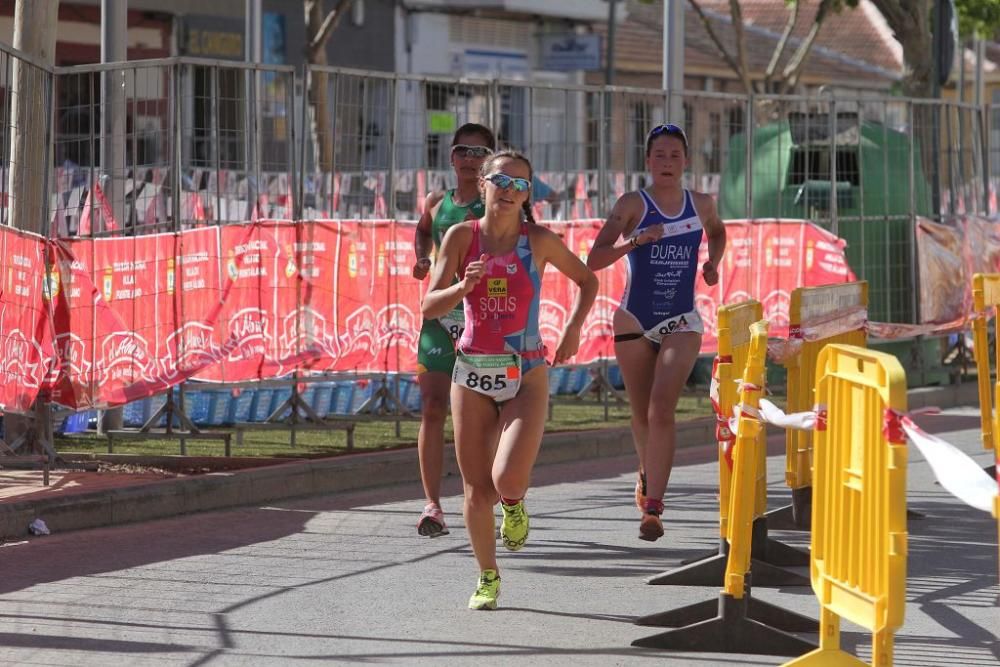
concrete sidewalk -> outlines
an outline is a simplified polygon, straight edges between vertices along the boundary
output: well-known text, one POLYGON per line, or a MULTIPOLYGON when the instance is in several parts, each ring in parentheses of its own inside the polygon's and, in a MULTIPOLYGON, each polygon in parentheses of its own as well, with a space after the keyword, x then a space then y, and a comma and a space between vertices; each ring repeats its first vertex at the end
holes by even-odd
MULTIPOLYGON (((299 460, 238 470, 190 476, 161 475, 154 472, 106 473, 76 471, 54 472, 50 487, 42 487, 40 471, 3 471, 0 475, 0 539, 27 535, 27 527, 35 518, 42 518, 53 532, 106 526, 327 493, 345 492, 419 481, 416 448, 364 453, 320 459, 299 460)), ((583 431, 546 434, 539 458, 538 465, 629 455, 634 451, 628 427, 595 431, 583 431)), ((943 408, 977 404, 976 385, 967 383, 959 386, 912 389, 909 396, 910 409, 931 405, 943 408)), ((678 447, 708 446, 714 442, 714 422, 706 418, 678 424, 678 447)), ((446 448, 445 475, 458 476, 453 447, 446 448)))
MULTIPOLYGON (((635 617, 717 598, 718 586, 649 586, 644 580, 714 546, 717 538, 717 466, 714 445, 680 450, 666 501, 666 537, 652 545, 637 540, 638 514, 632 502, 635 463, 633 455, 564 462, 538 467, 526 502, 531 516, 531 537, 520 553, 499 552, 503 591, 497 612, 472 612, 465 607, 477 575, 462 521, 459 479, 447 477, 443 502, 452 533, 433 540, 416 536, 414 524, 422 502, 418 483, 266 503, 147 522, 55 534, 6 545, 0 552, 0 664, 90 666, 129 665, 293 666, 371 663, 409 665, 555 665, 576 667, 618 665, 777 665, 785 660, 779 656, 672 652, 632 648, 629 643, 659 630, 633 625, 635 617)), ((895 665, 909 667, 982 666, 998 664, 998 642, 996 521, 963 505, 936 486, 917 450, 910 448, 907 504, 927 517, 909 524, 906 623, 896 635, 895 665)), ((986 464, 991 457, 981 449, 976 410, 965 408, 919 421, 986 464)), ((818 601, 808 587, 757 588, 753 596, 816 619, 818 601)), ((768 459, 770 506, 787 503, 782 455, 768 459)), ((847 623, 840 634, 843 647, 870 661, 870 636, 847 623)), ((797 547, 807 544, 806 534, 776 532, 771 535, 797 547)))

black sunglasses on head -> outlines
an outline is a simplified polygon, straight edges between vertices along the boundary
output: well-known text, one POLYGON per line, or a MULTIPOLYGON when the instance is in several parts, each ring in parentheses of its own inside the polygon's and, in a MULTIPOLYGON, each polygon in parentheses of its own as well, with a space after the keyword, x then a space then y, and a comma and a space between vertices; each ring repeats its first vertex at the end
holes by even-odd
POLYGON ((653 139, 661 135, 678 136, 682 141, 686 150, 688 146, 688 141, 684 130, 678 125, 668 123, 655 126, 649 132, 646 139, 647 150, 653 139))
POLYGON ((452 154, 456 154, 460 157, 471 158, 482 158, 487 157, 493 154, 493 151, 489 148, 485 146, 474 146, 461 144, 457 144, 451 147, 452 154))

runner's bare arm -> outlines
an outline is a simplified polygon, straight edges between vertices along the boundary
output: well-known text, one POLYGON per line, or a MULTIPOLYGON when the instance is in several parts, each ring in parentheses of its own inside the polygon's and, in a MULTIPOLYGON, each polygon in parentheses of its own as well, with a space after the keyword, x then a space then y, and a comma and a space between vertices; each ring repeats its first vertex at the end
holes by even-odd
POLYGON ((631 240, 625 240, 625 236, 631 233, 639 222, 643 209, 641 196, 636 192, 629 192, 622 196, 615 204, 605 224, 599 233, 588 256, 587 265, 592 270, 599 270, 611 265, 630 251, 634 246, 631 240))
POLYGON ((703 225, 707 239, 709 259, 702 266, 702 275, 707 285, 712 286, 718 282, 718 267, 724 254, 726 245, 726 233, 725 226, 718 214, 714 200, 709 194, 693 192, 695 206, 703 225))
POLYGON ((426 199, 424 210, 418 221, 415 232, 414 241, 415 262, 412 271, 412 276, 418 280, 422 280, 430 270, 430 256, 433 249, 432 227, 433 217, 438 206, 442 201, 444 193, 440 191, 432 192, 426 199))
POLYGON ((462 260, 467 252, 472 239, 472 224, 463 222, 449 228, 443 239, 435 262, 429 287, 422 304, 422 313, 425 318, 432 319, 440 318, 453 310, 481 279, 485 272, 485 262, 480 259, 469 263, 463 276, 459 275, 462 260))
POLYGON ((555 364, 564 363, 578 351, 583 324, 596 298, 599 286, 599 282, 596 276, 563 242, 556 234, 543 227, 532 227, 532 248, 540 248, 543 262, 551 264, 579 287, 576 300, 556 350, 554 360, 555 364))

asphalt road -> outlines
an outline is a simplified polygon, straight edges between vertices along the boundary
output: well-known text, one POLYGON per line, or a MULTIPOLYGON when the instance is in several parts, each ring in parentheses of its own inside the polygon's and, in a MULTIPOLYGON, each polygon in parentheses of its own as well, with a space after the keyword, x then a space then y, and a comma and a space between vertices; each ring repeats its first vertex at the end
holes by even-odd
MULTIPOLYGON (((776 665, 786 660, 777 656, 671 652, 630 647, 631 641, 660 631, 633 624, 635 617, 716 598, 718 587, 649 586, 643 580, 715 546, 717 473, 712 447, 681 450, 666 501, 666 537, 653 545, 637 539, 638 515, 632 503, 634 461, 629 456, 539 467, 527 503, 533 526, 529 543, 520 553, 501 553, 502 594, 497 612, 474 612, 465 608, 478 576, 461 521, 458 479, 446 479, 444 504, 453 533, 433 540, 417 536, 414 526, 421 505, 418 485, 312 498, 9 542, 0 551, 0 665, 317 665, 321 664, 484 665, 530 664, 561 665, 776 665)), ((1000 661, 996 519, 961 504, 937 486, 917 450, 910 448, 907 503, 927 518, 910 522, 906 621, 896 637, 896 666, 995 665, 1000 661)), ((979 449, 976 411, 957 409, 920 421, 986 465, 990 457, 979 449)), ((753 596, 817 618, 818 604, 810 587, 756 588, 753 596)), ((870 635, 847 623, 842 628, 842 646, 870 661, 870 635)), ((787 502, 781 457, 769 458, 771 506, 787 502)), ((807 534, 772 531, 772 536, 793 545, 806 546, 807 534)))

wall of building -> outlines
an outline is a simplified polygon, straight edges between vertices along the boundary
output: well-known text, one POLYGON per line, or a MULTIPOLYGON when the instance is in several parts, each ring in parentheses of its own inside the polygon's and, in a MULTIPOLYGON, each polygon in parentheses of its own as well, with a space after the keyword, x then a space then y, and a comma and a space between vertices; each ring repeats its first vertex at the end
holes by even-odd
MULTIPOLYGON (((230 60, 244 60, 245 0, 172 0, 168 3, 158 0, 128 0, 129 19, 128 59, 139 59, 183 55, 230 60)), ((355 26, 350 16, 344 17, 326 44, 330 65, 386 71, 395 71, 395 55, 393 47, 395 12, 395 0, 360 0, 364 7, 364 22, 355 26)), ((82 64, 100 61, 100 0, 79 0, 75 2, 61 2, 57 52, 58 64, 82 64)), ((304 63, 305 42, 304 3, 300 0, 263 0, 261 9, 265 15, 265 26, 280 46, 271 52, 270 62, 297 65, 304 63)), ((14 0, 0 0, 0 41, 10 44, 13 40, 14 0)), ((324 0, 326 10, 333 9, 337 0, 324 0)))
MULTIPOLYGON (((59 8, 59 21, 57 32, 56 65, 76 65, 100 61, 100 8, 83 3, 61 2, 59 8)), ((171 54, 172 16, 161 11, 134 9, 130 4, 127 17, 128 31, 127 40, 128 58, 133 59, 146 59, 164 57, 171 54)), ((15 3, 11 0, 2 0, 0 4, 0 41, 13 45, 15 3)))

